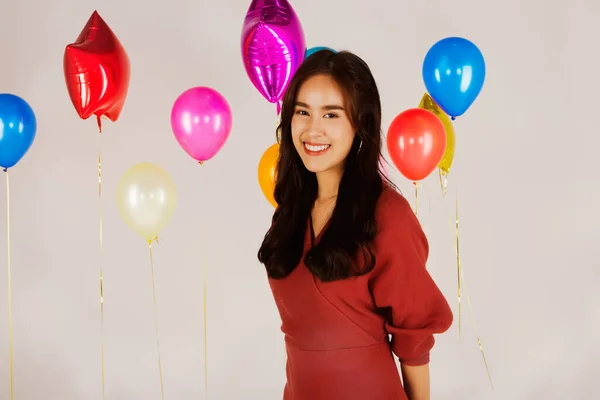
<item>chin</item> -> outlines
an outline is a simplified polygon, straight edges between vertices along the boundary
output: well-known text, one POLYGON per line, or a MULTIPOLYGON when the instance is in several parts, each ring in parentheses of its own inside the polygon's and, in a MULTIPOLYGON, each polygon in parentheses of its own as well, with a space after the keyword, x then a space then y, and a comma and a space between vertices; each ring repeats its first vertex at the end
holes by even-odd
POLYGON ((335 169, 339 163, 332 162, 328 162, 325 160, 303 160, 304 165, 307 170, 313 173, 320 173, 335 169))
POLYGON ((316 174, 319 173, 324 172, 330 169, 330 167, 325 167, 318 165, 311 165, 311 163, 305 163, 305 166, 307 170, 311 172, 316 174))

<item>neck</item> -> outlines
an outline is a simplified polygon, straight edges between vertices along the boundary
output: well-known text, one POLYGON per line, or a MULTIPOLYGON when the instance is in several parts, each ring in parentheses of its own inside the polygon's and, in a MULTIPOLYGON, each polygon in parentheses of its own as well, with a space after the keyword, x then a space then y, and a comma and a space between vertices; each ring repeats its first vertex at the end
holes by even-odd
POLYGON ((335 169, 331 169, 326 171, 320 172, 316 174, 318 185, 318 196, 317 200, 320 201, 327 200, 333 197, 337 196, 340 183, 343 171, 335 169))

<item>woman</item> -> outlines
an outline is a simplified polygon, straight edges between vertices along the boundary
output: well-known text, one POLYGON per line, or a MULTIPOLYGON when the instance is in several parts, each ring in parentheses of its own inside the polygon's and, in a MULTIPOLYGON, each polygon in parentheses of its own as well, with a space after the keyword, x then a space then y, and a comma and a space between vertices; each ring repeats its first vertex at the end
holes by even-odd
POLYGON ((426 270, 428 242, 409 204, 383 176, 379 169, 381 146, 381 105, 377 88, 368 66, 357 56, 349 52, 336 53, 324 50, 309 56, 297 70, 283 100, 280 127, 280 156, 274 196, 278 205, 257 257, 265 265, 274 297, 281 317, 288 359, 286 369, 287 381, 283 396, 285 400, 424 400, 430 398, 429 353, 434 344, 433 335, 444 332, 451 326, 453 316, 446 300, 426 270), (400 359, 402 381, 392 352, 400 359))

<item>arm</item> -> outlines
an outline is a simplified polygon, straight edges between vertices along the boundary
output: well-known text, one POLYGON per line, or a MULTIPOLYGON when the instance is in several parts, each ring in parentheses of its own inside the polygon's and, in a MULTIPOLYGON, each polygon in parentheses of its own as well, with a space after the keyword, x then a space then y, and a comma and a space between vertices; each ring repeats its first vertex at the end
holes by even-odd
POLYGON ((379 222, 379 234, 375 241, 377 260, 377 264, 370 278, 371 292, 376 305, 387 317, 385 324, 386 329, 392 338, 392 350, 400 361, 405 389, 410 400, 429 400, 429 371, 430 351, 435 343, 434 334, 442 333, 449 329, 453 321, 452 312, 444 296, 426 269, 429 246, 420 224, 406 200, 397 193, 392 193, 381 206, 379 222))
POLYGON ((405 390, 409 400, 430 400, 430 385, 429 364, 418 366, 413 366, 401 364, 402 377, 405 390))

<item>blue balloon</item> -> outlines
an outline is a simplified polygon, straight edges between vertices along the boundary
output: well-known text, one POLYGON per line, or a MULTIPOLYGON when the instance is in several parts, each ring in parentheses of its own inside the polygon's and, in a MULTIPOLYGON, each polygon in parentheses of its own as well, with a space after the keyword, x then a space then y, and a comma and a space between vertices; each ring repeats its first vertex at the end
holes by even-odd
POLYGON ((331 48, 322 46, 318 46, 316 47, 308 48, 305 54, 305 59, 309 57, 311 55, 319 51, 326 50, 333 51, 331 52, 337 53, 337 51, 331 48))
POLYGON ((484 58, 477 46, 467 39, 456 37, 449 37, 439 41, 432 46, 425 57, 422 70, 424 82, 428 93, 443 110, 453 119, 465 113, 478 96, 483 86, 486 74, 486 68, 484 58))
POLYGON ((35 138, 37 129, 37 123, 35 115, 32 109, 26 101, 16 95, 10 94, 0 94, 0 166, 5 170, 12 167, 20 161, 30 148, 35 138))

